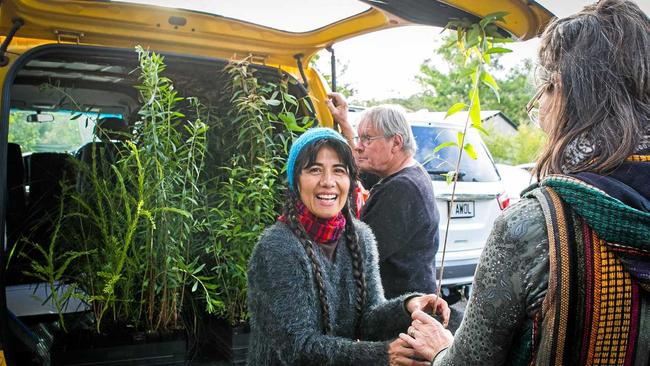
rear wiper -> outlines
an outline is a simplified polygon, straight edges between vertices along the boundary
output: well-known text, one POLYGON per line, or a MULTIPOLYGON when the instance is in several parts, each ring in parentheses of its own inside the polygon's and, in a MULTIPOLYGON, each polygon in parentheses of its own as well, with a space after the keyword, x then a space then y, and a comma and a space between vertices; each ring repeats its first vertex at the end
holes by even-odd
POLYGON ((431 175, 440 175, 445 174, 449 172, 448 170, 427 170, 427 172, 431 175))
MULTIPOLYGON (((431 175, 440 176, 445 177, 443 176, 450 172, 452 171, 442 170, 427 170, 427 172, 431 175)), ((458 173, 458 181, 462 181, 462 178, 467 174, 463 172, 459 172, 461 173, 458 173)))

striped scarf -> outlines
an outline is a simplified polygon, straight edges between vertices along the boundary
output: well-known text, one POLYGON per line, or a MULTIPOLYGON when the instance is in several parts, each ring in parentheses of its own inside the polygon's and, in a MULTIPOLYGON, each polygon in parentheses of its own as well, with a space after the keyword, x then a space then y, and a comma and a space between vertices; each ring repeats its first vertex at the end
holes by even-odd
MULTIPOLYGON (((298 219, 311 239, 317 243, 322 244, 332 244, 338 242, 339 239, 345 228, 346 222, 344 215, 340 212, 335 216, 329 219, 320 218, 311 213, 307 207, 300 201, 297 201, 296 208, 298 219)), ((285 216, 281 216, 277 219, 282 222, 286 222, 285 216)))
POLYGON ((650 303, 647 290, 648 282, 647 264, 650 260, 650 214, 637 210, 631 211, 619 201, 610 197, 604 192, 577 179, 556 174, 543 180, 540 189, 530 192, 541 204, 545 216, 549 242, 549 259, 550 265, 548 290, 542 305, 542 309, 533 322, 531 344, 530 365, 648 365, 647 349, 650 345, 650 303))

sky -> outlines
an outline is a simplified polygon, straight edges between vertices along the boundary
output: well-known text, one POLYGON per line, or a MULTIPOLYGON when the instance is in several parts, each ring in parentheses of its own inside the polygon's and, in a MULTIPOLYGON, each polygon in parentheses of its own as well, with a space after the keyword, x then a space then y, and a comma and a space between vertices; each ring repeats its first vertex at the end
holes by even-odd
MULTIPOLYGON (((427 59, 432 59, 435 65, 434 51, 440 43, 441 28, 418 26, 407 26, 372 33, 350 39, 334 45, 335 53, 338 60, 347 65, 347 71, 340 77, 341 82, 348 83, 357 91, 350 101, 360 101, 372 99, 384 99, 398 97, 407 97, 422 90, 416 79, 421 64, 427 59)), ((506 46, 514 51, 502 57, 501 62, 507 69, 523 62, 525 58, 535 59, 540 39, 536 38, 525 42, 510 43, 506 46)), ((539 0, 538 2, 558 16, 562 17, 578 11, 584 6, 593 2, 582 0, 539 0)), ((325 51, 316 66, 325 73, 330 73, 329 53, 325 51)), ((650 0, 637 0, 637 4, 648 14, 650 14, 650 0)))
MULTIPOLYGON (((428 59, 440 69, 444 70, 444 63, 436 63, 437 58, 433 52, 441 43, 441 28, 418 26, 405 26, 359 36, 334 45, 335 53, 341 65, 347 65, 347 70, 342 75, 338 69, 339 79, 342 83, 349 84, 357 91, 350 101, 407 97, 423 90, 416 80, 421 64, 428 59)), ((112 0, 116 1, 131 1, 173 7, 178 7, 220 14, 224 16, 238 18, 280 29, 297 32, 311 30, 330 23, 334 19, 340 19, 363 11, 368 8, 368 4, 349 0, 218 0, 112 0)), ((500 61, 506 70, 523 62, 526 58, 535 60, 539 39, 535 39, 524 42, 511 43, 506 46, 514 51, 503 56, 500 61)), ((584 6, 596 0, 536 0, 557 16, 562 17, 578 11, 584 6)), ((323 50, 316 67, 326 74, 330 73, 330 54, 323 50)), ((634 0, 646 13, 650 15, 650 0, 634 0)))

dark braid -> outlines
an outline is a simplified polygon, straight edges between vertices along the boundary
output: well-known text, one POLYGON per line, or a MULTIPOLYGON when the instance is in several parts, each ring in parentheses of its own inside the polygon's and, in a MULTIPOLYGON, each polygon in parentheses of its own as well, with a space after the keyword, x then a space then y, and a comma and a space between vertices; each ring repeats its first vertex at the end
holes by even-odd
POLYGON ((317 260, 314 250, 313 242, 306 232, 299 220, 295 209, 297 201, 297 199, 294 194, 289 193, 289 204, 285 208, 285 215, 287 224, 294 234, 296 235, 303 246, 312 264, 312 268, 315 280, 317 286, 319 299, 322 313, 322 320, 325 334, 330 334, 331 330, 328 301, 323 280, 322 272, 317 260))
MULTIPOLYGON (((313 165, 321 148, 327 146, 335 150, 340 160, 346 165, 350 178, 350 185, 346 204, 342 211, 346 221, 345 233, 347 246, 352 258, 353 275, 356 289, 355 307, 357 314, 355 325, 355 338, 361 339, 361 321, 367 293, 363 264, 363 257, 357 233, 354 226, 353 219, 356 208, 354 195, 356 186, 357 170, 350 147, 345 142, 334 139, 323 139, 306 146, 297 156, 293 171, 287 173, 292 175, 294 182, 298 181, 303 168, 313 165)), ((314 248, 316 245, 309 236, 299 220, 296 210, 296 205, 299 199, 289 186, 286 203, 283 212, 287 225, 298 238, 305 250, 312 264, 312 268, 318 292, 322 313, 322 319, 325 334, 331 333, 329 308, 321 269, 318 263, 314 248)), ((294 190, 298 191, 297 182, 294 190)))
POLYGON ((345 208, 344 206, 343 213, 346 219, 346 228, 345 232, 346 238, 346 242, 352 258, 353 272, 356 288, 356 297, 355 306, 357 313, 357 318, 355 322, 355 338, 360 339, 362 338, 361 329, 361 322, 363 315, 363 311, 366 299, 366 286, 363 261, 363 257, 357 234, 353 222, 350 201, 353 201, 354 197, 348 199, 348 203, 345 208))

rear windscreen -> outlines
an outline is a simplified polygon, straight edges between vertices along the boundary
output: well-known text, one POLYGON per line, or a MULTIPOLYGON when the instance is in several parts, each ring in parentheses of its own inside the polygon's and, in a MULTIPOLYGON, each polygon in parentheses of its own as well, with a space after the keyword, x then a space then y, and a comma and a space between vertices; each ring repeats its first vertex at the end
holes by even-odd
POLYGON ((34 111, 11 109, 10 116, 8 142, 20 145, 22 153, 39 152, 73 152, 86 143, 93 141, 95 122, 98 118, 120 116, 109 114, 91 113, 63 110, 39 113, 34 111), (44 117, 40 122, 34 117, 39 114, 44 117))
MULTIPOLYGON (((412 128, 418 148, 415 159, 423 164, 433 180, 445 181, 445 176, 441 175, 455 170, 459 152, 459 148, 455 146, 445 147, 433 154, 433 150, 439 145, 446 142, 456 142, 459 130, 440 127, 424 126, 413 126, 412 128)), ((492 182, 500 180, 492 161, 476 130, 469 129, 464 143, 471 143, 477 155, 477 159, 472 159, 465 151, 462 155, 459 170, 459 181, 470 182, 492 182)))

